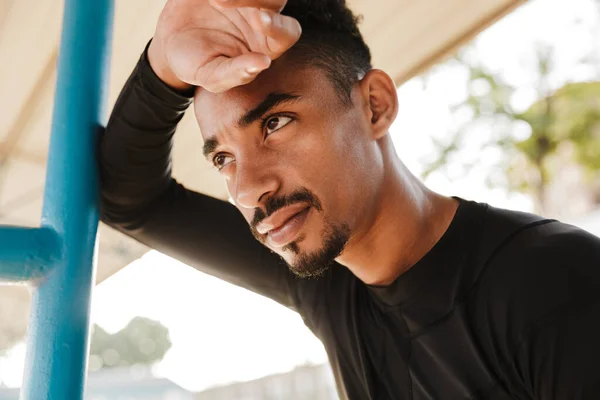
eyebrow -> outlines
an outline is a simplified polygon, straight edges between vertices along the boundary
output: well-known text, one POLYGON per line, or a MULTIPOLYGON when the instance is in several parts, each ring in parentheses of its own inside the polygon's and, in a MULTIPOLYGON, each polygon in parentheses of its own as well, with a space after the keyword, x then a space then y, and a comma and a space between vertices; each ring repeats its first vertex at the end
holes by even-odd
POLYGON ((299 100, 302 96, 291 93, 273 92, 266 96, 264 100, 247 112, 239 120, 237 125, 241 128, 245 128, 252 124, 261 118, 272 109, 281 104, 293 102, 299 100))
POLYGON ((219 143, 215 136, 208 138, 204 141, 203 152, 204 157, 207 158, 219 145, 219 143))
MULTIPOLYGON (((239 128, 245 128, 257 121, 274 108, 282 104, 294 102, 302 98, 302 96, 292 93, 278 92, 274 92, 269 94, 257 105, 248 111, 238 120, 237 124, 239 128)), ((204 157, 206 158, 219 147, 219 143, 216 137, 214 135, 213 137, 207 138, 204 143, 203 150, 204 157)))

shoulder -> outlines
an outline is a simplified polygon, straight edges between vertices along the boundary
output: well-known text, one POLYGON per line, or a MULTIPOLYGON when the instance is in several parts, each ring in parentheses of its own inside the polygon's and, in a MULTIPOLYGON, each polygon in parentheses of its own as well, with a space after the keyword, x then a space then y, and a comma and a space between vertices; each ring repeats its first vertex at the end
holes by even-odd
MULTIPOLYGON (((516 343, 525 331, 550 315, 577 304, 583 306, 600 297, 600 239, 582 229, 553 220, 538 219, 512 225, 513 229, 506 230, 502 239, 497 241, 485 259, 478 282, 473 293, 476 306, 492 329, 506 335, 516 343)), ((492 219, 497 222, 492 223, 485 229, 489 230, 512 218, 522 218, 513 216, 511 212, 502 211, 498 212, 492 209, 492 219)))
POLYGON ((485 274, 492 275, 497 278, 504 278, 503 282, 512 286, 519 286, 519 282, 533 285, 529 288, 543 290, 546 285, 554 283, 564 285, 568 282, 556 280, 559 276, 568 277, 585 276, 596 279, 600 277, 600 238, 593 235, 579 228, 553 220, 539 220, 518 227, 501 241, 497 242, 485 261, 485 274))
MULTIPOLYGON (((518 225, 498 243, 488 256, 478 282, 471 295, 469 304, 473 325, 483 350, 495 363, 501 377, 513 387, 518 387, 541 398, 582 398, 583 393, 597 393, 597 375, 593 366, 597 363, 599 326, 597 317, 600 310, 600 238, 578 228, 557 221, 539 220, 518 225)), ((498 226, 493 222, 490 227, 498 226)))

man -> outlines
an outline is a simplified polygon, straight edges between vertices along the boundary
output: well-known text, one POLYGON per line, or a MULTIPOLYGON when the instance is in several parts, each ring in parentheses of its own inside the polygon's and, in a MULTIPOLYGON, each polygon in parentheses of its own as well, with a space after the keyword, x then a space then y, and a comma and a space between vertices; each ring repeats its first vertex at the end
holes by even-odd
POLYGON ((100 157, 102 176, 102 219, 106 223, 148 245, 211 274, 271 298, 299 312, 327 350, 342 399, 600 399, 600 371, 595 367, 600 351, 600 239, 573 227, 532 215, 496 209, 483 204, 442 196, 429 190, 410 173, 396 155, 388 131, 398 111, 396 88, 387 74, 371 68, 370 53, 357 28, 357 20, 340 0, 251 0, 170 0, 162 13, 154 37, 125 86, 102 139, 100 157), (175 127, 193 98, 207 159, 222 173, 235 206, 191 191, 171 179, 170 152, 175 127))

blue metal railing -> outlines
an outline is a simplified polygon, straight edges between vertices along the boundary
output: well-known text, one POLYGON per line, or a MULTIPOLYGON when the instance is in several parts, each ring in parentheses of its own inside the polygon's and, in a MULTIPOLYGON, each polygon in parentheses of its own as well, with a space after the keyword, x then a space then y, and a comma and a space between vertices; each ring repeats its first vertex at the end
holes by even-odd
POLYGON ((0 281, 12 283, 29 283, 35 287, 29 327, 26 367, 21 396, 21 400, 78 400, 83 398, 89 342, 89 320, 91 292, 94 282, 96 258, 96 237, 98 222, 98 182, 95 156, 98 132, 104 124, 114 0, 66 0, 58 65, 58 72, 41 228, 0 227, 0 281))

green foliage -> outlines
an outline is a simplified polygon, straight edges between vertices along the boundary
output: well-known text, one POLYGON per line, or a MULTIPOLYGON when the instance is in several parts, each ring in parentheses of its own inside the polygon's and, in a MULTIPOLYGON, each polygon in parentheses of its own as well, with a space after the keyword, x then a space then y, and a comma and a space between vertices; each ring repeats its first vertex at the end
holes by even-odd
POLYGON ((560 144, 567 141, 574 145, 576 152, 577 162, 591 172, 600 170, 600 82, 589 82, 585 83, 572 83, 566 85, 547 98, 536 103, 524 113, 515 115, 515 117, 528 123, 532 129, 532 134, 529 139, 516 143, 517 148, 531 160, 535 161, 545 154, 554 152, 560 144))
POLYGON ((123 329, 111 335, 97 325, 94 326, 90 349, 90 369, 95 370, 101 368, 107 368, 140 364, 151 364, 162 359, 171 346, 168 329, 160 323, 143 317, 136 317, 123 329))
MULTIPOLYGON (((567 145, 574 150, 573 162, 588 172, 591 178, 597 177, 600 169, 600 82, 568 83, 554 92, 549 91, 547 82, 553 66, 552 53, 547 47, 539 46, 537 50, 537 71, 531 71, 538 76, 536 91, 539 99, 525 112, 516 112, 511 105, 511 99, 519 89, 503 80, 501 74, 492 72, 477 62, 466 58, 466 50, 453 60, 468 70, 468 95, 464 101, 450 108, 455 114, 463 110, 470 110, 472 117, 457 128, 447 140, 434 142, 437 152, 436 157, 425 170, 425 176, 456 160, 452 157, 470 140, 477 137, 482 150, 488 147, 500 148, 504 155, 503 166, 494 170, 500 170, 509 190, 515 190, 532 194, 542 211, 545 203, 545 189, 551 183, 557 168, 548 161, 567 145), (524 139, 513 135, 518 123, 529 127, 530 135, 524 139), (482 125, 491 128, 491 134, 483 137, 480 131, 482 125)), ((477 162, 471 164, 463 163, 466 172, 478 166, 477 162)))

